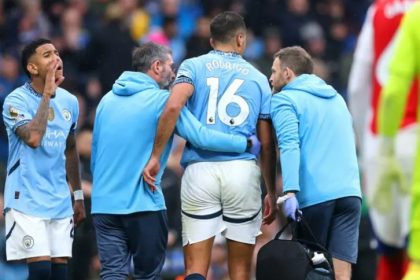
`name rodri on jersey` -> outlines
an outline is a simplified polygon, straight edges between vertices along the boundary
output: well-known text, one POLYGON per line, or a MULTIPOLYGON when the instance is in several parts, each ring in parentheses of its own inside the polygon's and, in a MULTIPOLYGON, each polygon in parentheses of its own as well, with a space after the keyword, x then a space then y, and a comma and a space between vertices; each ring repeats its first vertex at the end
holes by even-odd
MULTIPOLYGON (((266 77, 238 54, 234 53, 228 53, 214 50, 204 55, 186 60, 182 63, 178 71, 175 83, 190 82, 194 87, 194 92, 187 102, 187 106, 202 124, 210 128, 227 133, 239 134, 248 137, 256 133, 256 124, 259 118, 270 119, 270 110, 271 90, 266 77)), ((181 161, 184 166, 194 162, 209 161, 221 161, 243 159, 255 159, 255 156, 249 153, 225 153, 206 151, 191 146, 187 144, 181 161)))

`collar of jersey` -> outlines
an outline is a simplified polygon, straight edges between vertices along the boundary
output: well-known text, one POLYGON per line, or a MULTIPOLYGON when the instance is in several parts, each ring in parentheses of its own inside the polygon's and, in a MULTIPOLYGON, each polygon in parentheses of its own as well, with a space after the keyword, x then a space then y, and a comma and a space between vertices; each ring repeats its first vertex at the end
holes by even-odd
MULTIPOLYGON (((25 85, 27 89, 28 89, 30 93, 38 97, 42 97, 43 94, 39 93, 36 91, 34 89, 31 85, 30 82, 26 82, 25 85)), ((54 95, 50 98, 54 98, 55 97, 55 93, 54 95)))
POLYGON ((217 54, 225 56, 234 57, 240 57, 242 56, 238 53, 234 52, 226 52, 218 50, 214 50, 210 51, 210 53, 217 54))

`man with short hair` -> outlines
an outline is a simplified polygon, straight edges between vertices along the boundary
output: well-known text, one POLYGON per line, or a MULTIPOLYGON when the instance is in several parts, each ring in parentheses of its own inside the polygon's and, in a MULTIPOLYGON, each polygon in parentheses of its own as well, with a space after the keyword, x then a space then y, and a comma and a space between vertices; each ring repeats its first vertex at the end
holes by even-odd
MULTIPOLYGON (((290 47, 282 49, 274 55, 272 74, 270 78, 274 93, 271 104, 271 114, 279 145, 282 170, 283 191, 288 197, 283 206, 285 214, 290 218, 297 220, 296 213, 300 206, 303 216, 308 223, 318 241, 330 252, 333 258, 336 278, 349 280, 351 276, 351 263, 355 263, 357 259, 358 239, 358 229, 360 220, 361 196, 358 165, 356 155, 353 130, 351 117, 344 100, 332 87, 313 74, 313 62, 308 53, 302 47, 290 47)), ((298 232, 299 238, 307 239, 307 233, 298 232)))
POLYGON ((230 153, 210 152, 187 145, 184 151, 182 162, 187 166, 182 181, 181 191, 182 215, 182 231, 187 280, 205 279, 208 271, 214 237, 220 232, 227 240, 229 274, 231 280, 250 279, 251 259, 257 235, 260 231, 261 222, 269 224, 275 219, 276 211, 275 171, 276 167, 269 108, 271 96, 267 78, 241 57, 246 47, 246 27, 242 17, 234 12, 223 12, 213 18, 210 25, 211 37, 210 42, 214 50, 204 55, 186 60, 180 66, 171 95, 160 119, 151 159, 144 171, 145 180, 152 185, 155 176, 159 170, 158 160, 173 130, 180 111, 186 105, 197 118, 207 127, 222 131, 248 136, 257 133, 262 145, 261 156, 262 171, 267 191, 264 201, 264 217, 262 218, 260 179, 260 170, 253 155, 249 153, 230 153))
POLYGON ((9 140, 9 154, 5 194, 6 246, 7 260, 18 260, 25 259, 28 264, 30 280, 67 279, 67 261, 72 254, 73 232, 73 223, 76 227, 85 217, 79 170, 79 157, 76 149, 75 132, 79 111, 77 98, 58 86, 63 82, 63 63, 55 46, 48 39, 38 39, 25 46, 22 51, 22 65, 30 81, 13 91, 6 97, 3 107, 3 116, 9 140), (66 176, 73 190, 75 202, 72 210, 71 196, 66 176))
MULTIPOLYGON (((140 175, 150 157, 159 118, 169 96, 168 87, 175 77, 173 70, 173 60, 170 50, 163 46, 152 43, 147 43, 134 50, 132 61, 134 71, 125 71, 115 82, 111 90, 103 97, 98 106, 94 125, 91 167, 93 174, 92 205, 93 222, 96 229, 97 242, 101 264, 101 279, 128 279, 131 257, 134 264, 133 279, 159 279, 164 260, 168 234, 166 208, 163 194, 160 186, 162 174, 170 152, 172 137, 166 146, 159 164, 163 167, 161 171, 156 177, 153 188, 149 188, 140 175)), ((188 140, 193 145, 202 149, 240 153, 247 149, 247 138, 239 135, 230 135, 207 129, 185 108, 176 124, 176 133, 188 140)))

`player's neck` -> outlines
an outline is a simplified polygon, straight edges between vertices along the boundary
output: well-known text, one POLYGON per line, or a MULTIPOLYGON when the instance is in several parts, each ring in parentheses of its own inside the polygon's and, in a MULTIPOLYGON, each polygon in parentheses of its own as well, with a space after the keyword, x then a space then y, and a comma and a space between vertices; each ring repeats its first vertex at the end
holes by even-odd
POLYGON ((218 45, 214 47, 214 50, 228 53, 236 53, 241 55, 241 54, 235 47, 228 45, 218 45))
POLYGON ((43 94, 45 84, 44 81, 38 80, 40 79, 33 78, 30 83, 30 84, 34 91, 35 90, 37 93, 42 94, 43 94))

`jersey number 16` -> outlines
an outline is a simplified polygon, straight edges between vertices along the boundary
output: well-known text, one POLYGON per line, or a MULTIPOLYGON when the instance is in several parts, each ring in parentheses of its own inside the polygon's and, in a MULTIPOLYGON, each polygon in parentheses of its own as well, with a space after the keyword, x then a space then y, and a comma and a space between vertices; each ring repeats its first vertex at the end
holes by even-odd
POLYGON ((249 114, 249 106, 243 97, 236 95, 237 91, 243 83, 245 81, 240 79, 236 79, 229 85, 227 89, 222 95, 218 103, 217 100, 219 89, 219 78, 212 77, 207 79, 207 84, 210 88, 209 98, 207 112, 207 124, 215 124, 215 120, 216 112, 217 110, 218 117, 223 123, 229 126, 238 126, 242 124, 247 118, 249 114), (239 106, 240 112, 235 116, 229 116, 227 112, 227 108, 230 103, 234 103, 239 106))

